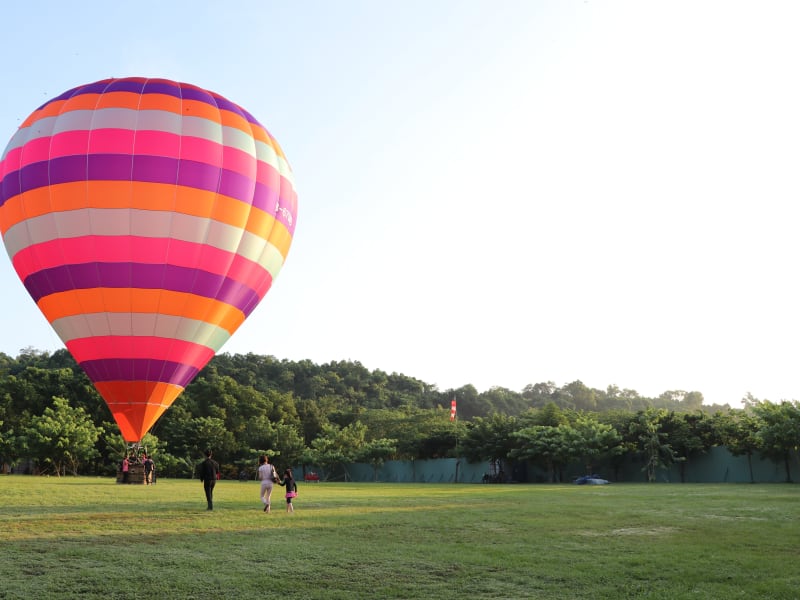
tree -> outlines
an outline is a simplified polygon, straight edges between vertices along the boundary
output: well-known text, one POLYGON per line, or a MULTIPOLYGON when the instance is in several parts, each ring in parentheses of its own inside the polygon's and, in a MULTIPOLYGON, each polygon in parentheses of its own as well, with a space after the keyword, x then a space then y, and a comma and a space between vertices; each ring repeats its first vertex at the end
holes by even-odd
POLYGON ((650 409, 637 413, 638 419, 632 424, 638 437, 640 455, 644 458, 645 465, 642 470, 646 472, 647 482, 654 482, 656 478, 656 470, 660 468, 667 468, 679 459, 669 444, 665 441, 666 435, 661 429, 661 425, 667 414, 666 409, 650 409))
POLYGON ((221 459, 235 450, 235 439, 232 433, 227 430, 223 419, 215 417, 202 417, 192 418, 187 416, 183 409, 179 409, 170 416, 170 420, 165 422, 162 430, 169 439, 169 451, 177 460, 177 465, 184 475, 194 476, 196 464, 202 455, 205 449, 212 449, 216 459, 221 459), (175 415, 184 415, 177 419, 175 415))
POLYGON ((457 457, 460 452, 460 444, 459 440, 463 439, 466 425, 463 421, 450 422, 441 417, 428 424, 427 429, 419 432, 417 440, 417 453, 415 458, 424 459, 433 459, 451 457, 457 457))
POLYGON ((467 426, 465 421, 458 419, 454 422, 449 421, 449 413, 445 412, 443 407, 431 410, 419 410, 411 411, 404 420, 397 423, 395 427, 377 430, 379 436, 393 438, 398 440, 398 455, 407 459, 431 459, 455 456, 458 452, 459 441, 464 439, 467 426))
POLYGON ((519 393, 503 387, 496 386, 491 388, 487 391, 479 394, 479 400, 486 406, 486 410, 491 414, 517 415, 527 408, 527 403, 524 397, 519 393))
POLYGON ((378 473, 385 461, 397 453, 397 439, 381 438, 367 442, 356 455, 356 460, 360 462, 365 462, 371 465, 373 468, 374 481, 378 481, 378 473))
POLYGON ((65 398, 54 397, 52 406, 46 408, 41 416, 32 417, 31 424, 26 430, 27 446, 32 455, 39 463, 50 466, 56 476, 65 475, 68 469, 74 475, 78 475, 78 468, 81 463, 92 459, 97 453, 95 446, 102 430, 94 425, 90 418, 82 408, 73 408, 65 398))
POLYGON ((509 454, 516 446, 517 441, 513 435, 518 428, 516 418, 498 414, 485 418, 477 417, 469 425, 461 446, 463 454, 469 462, 479 462, 484 460, 497 463, 508 458, 509 454))
POLYGON ((753 454, 757 452, 761 444, 758 434, 760 422, 757 417, 741 409, 735 409, 727 413, 718 413, 714 415, 713 422, 722 442, 733 456, 747 456, 749 474, 751 483, 755 483, 752 461, 753 454))
POLYGON ((706 452, 717 443, 718 438, 712 425, 711 419, 701 412, 687 413, 677 413, 671 410, 661 421, 661 429, 676 457, 680 464, 680 475, 681 483, 685 482, 686 466, 691 459, 706 452))
POLYGON ((520 445, 509 453, 510 458, 529 461, 540 464, 547 470, 549 482, 555 482, 561 479, 560 472, 563 467, 575 454, 571 450, 571 438, 576 437, 576 433, 569 425, 549 426, 534 425, 520 430, 513 434, 520 445))
POLYGON ((588 387, 579 380, 577 380, 561 388, 559 396, 563 402, 562 406, 579 410, 594 410, 597 405, 597 391, 588 387))
POLYGON ((790 463, 790 454, 792 450, 796 450, 800 444, 800 407, 797 402, 782 401, 779 405, 764 401, 756 401, 748 404, 760 421, 760 425, 757 435, 760 441, 760 453, 771 460, 784 463, 787 484, 791 482, 790 463))
POLYGON ((537 425, 554 427, 567 424, 570 421, 567 415, 556 403, 551 401, 540 408, 529 410, 520 415, 520 424, 524 426, 532 426, 537 425))
POLYGON ((531 408, 537 408, 542 407, 549 403, 553 402, 554 395, 557 387, 553 381, 539 383, 526 385, 523 389, 522 396, 528 403, 531 408))
POLYGON ((276 455, 280 457, 280 462, 284 468, 300 464, 302 462, 306 449, 303 437, 295 425, 282 420, 278 422, 269 422, 265 427, 264 433, 268 441, 265 447, 274 449, 276 455))
POLYGON ((620 471, 624 465, 626 457, 640 453, 640 440, 641 426, 639 422, 639 414, 625 410, 611 410, 597 415, 598 421, 611 426, 620 436, 619 449, 619 454, 612 453, 610 460, 615 480, 619 479, 620 471))
POLYGON ((598 422, 595 418, 588 415, 584 414, 578 416, 571 428, 577 433, 575 453, 581 459, 586 469, 586 474, 592 474, 594 464, 597 460, 607 456, 619 455, 623 450, 621 443, 622 439, 618 432, 610 425, 598 422))
POLYGON ((342 468, 345 480, 350 476, 345 468, 347 464, 352 463, 365 444, 366 428, 363 424, 356 422, 342 428, 332 424, 326 425, 323 429, 322 434, 313 441, 310 448, 306 452, 303 462, 320 466, 325 474, 326 479, 330 476, 330 472, 337 468, 342 468))
POLYGON ((485 416, 490 412, 486 403, 482 402, 476 389, 473 385, 469 384, 454 390, 449 390, 442 403, 449 408, 451 399, 456 398, 458 406, 458 413, 459 419, 471 419, 477 416, 485 416))

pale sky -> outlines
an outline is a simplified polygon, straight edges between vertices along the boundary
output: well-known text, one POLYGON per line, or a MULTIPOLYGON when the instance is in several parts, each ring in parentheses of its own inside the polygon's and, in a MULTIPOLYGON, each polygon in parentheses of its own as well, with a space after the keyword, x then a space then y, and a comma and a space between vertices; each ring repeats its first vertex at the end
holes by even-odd
MULTIPOLYGON (((371 369, 402 373, 446 389, 472 384, 481 392, 497 385, 519 391, 528 383, 581 381, 591 387, 619 386, 653 397, 667 390, 700 391, 708 402, 737 404, 747 393, 774 401, 800 398, 800 337, 797 228, 800 152, 800 4, 793 1, 403 0, 202 2, 170 1, 60 3, 34 0, 4 4, 2 22, 3 92, 0 96, 0 148, 34 108, 71 87, 112 76, 164 77, 208 88, 247 108, 280 142, 294 170, 299 200, 298 224, 289 258, 268 296, 221 351, 310 361, 354 360, 371 369)), ((63 346, 25 291, 7 259, 0 256, 2 298, 0 350, 15 357, 24 346, 53 351, 63 346)))

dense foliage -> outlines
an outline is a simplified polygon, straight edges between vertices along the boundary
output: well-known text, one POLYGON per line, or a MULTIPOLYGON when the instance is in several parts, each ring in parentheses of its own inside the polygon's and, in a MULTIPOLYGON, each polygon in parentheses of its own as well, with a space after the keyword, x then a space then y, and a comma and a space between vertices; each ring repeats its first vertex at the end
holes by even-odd
MULTIPOLYGON (((549 382, 528 385, 520 392, 498 387, 480 393, 471 385, 445 391, 410 376, 367 369, 360 362, 344 361, 318 365, 306 360, 297 362, 267 356, 222 354, 214 358, 143 440, 162 474, 189 477, 204 448, 213 447, 227 477, 251 476, 257 455, 267 452, 281 465, 312 465, 325 473, 347 477, 347 465, 356 462, 369 463, 377 470, 389 459, 424 459, 455 456, 502 465, 504 461, 522 461, 539 466, 553 481, 561 478, 566 464, 580 462, 589 472, 595 464, 618 465, 625 456, 635 456, 650 480, 657 469, 676 463, 683 465, 714 445, 726 445, 732 452, 750 457, 756 453, 785 466, 787 480, 791 480, 789 455, 800 445, 800 408, 796 402, 771 403, 747 397, 744 409, 704 405, 700 392, 668 391, 656 398, 646 398, 631 390, 609 386, 605 391, 589 388, 578 380, 561 387, 549 382), (458 419, 449 419, 450 400, 457 398, 458 419)), ((0 462, 9 465, 25 464, 30 472, 61 474, 112 474, 126 447, 102 399, 65 349, 50 354, 26 348, 15 358, 0 353, 0 462)))

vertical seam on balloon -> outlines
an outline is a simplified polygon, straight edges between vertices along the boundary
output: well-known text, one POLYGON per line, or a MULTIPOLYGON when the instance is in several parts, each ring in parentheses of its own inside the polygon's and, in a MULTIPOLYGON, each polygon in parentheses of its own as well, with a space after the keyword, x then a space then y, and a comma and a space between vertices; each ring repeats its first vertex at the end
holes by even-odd
MULTIPOLYGON (((248 125, 250 131, 244 132, 249 135, 249 141, 252 145, 253 167, 254 172, 251 182, 251 190, 247 197, 247 218, 243 226, 239 228, 239 238, 236 244, 236 249, 231 254, 228 269, 237 256, 241 256, 241 252, 242 244, 245 238, 250 239, 256 235, 252 232, 248 231, 247 227, 253 208, 253 201, 255 197, 256 187, 258 183, 258 164, 257 141, 253 133, 252 124, 247 117, 244 110, 237 105, 230 103, 237 108, 239 114, 248 125)), ((223 164, 224 162, 224 155, 226 146, 223 144, 223 164)), ((244 277, 241 281, 250 281, 249 277, 244 277)), ((247 274, 252 274, 252 268, 249 268, 247 274)), ((245 320, 249 313, 245 312, 245 320)))
MULTIPOLYGON (((98 109, 104 93, 111 87, 116 80, 110 79, 105 82, 104 90, 98 93, 95 108, 92 113, 87 136, 86 161, 86 172, 84 181, 85 189, 85 197, 88 198, 90 182, 89 165, 91 158, 90 148, 94 129, 94 124, 98 109)), ((100 293, 99 296, 101 305, 103 309, 103 314, 110 329, 109 308, 106 303, 106 293, 100 293)), ((91 210, 90 206, 88 212, 91 243, 94 249, 92 255, 97 256, 96 247, 96 242, 92 228, 91 210)), ((85 317, 87 325, 87 330, 94 336, 90 326, 89 317, 86 311, 82 309, 81 312, 85 317)), ((110 374, 106 363, 104 360, 101 364, 102 368, 106 375, 105 380, 110 379, 110 374)), ((98 282, 102 284, 98 263, 100 261, 95 261, 95 266, 98 276, 98 282)), ((119 368, 121 366, 117 360, 119 368)))
MULTIPOLYGON (((216 124, 219 128, 219 146, 220 150, 223 154, 223 159, 217 169, 217 180, 216 189, 214 192, 214 205, 217 204, 220 193, 222 180, 225 146, 224 125, 220 107, 213 93, 205 89, 209 102, 217 111, 217 119, 216 124)), ((207 218, 207 225, 204 238, 199 249, 201 255, 208 244, 210 232, 212 227, 219 223, 214 217, 213 209, 211 213, 207 218)), ((208 323, 211 315, 210 312, 215 303, 208 303, 207 308, 202 318, 197 320, 195 326, 195 334, 204 327, 202 325, 208 323)), ((224 275, 220 277, 219 286, 213 294, 207 297, 217 299, 218 293, 228 277, 224 275)), ((194 286, 197 281, 197 275, 190 288, 194 290, 194 286)), ((218 349, 213 349, 215 354, 218 349)))
MULTIPOLYGON (((269 144, 274 149, 276 156, 276 165, 278 173, 278 195, 274 215, 274 220, 273 225, 266 239, 265 251, 271 246, 275 247, 277 252, 277 245, 273 243, 273 233, 278 233, 279 229, 277 227, 278 215, 286 211, 289 215, 288 222, 291 227, 296 216, 292 211, 293 199, 295 193, 294 186, 291 178, 285 176, 287 167, 290 170, 288 162, 283 155, 282 149, 278 145, 276 141, 268 131, 267 133, 269 144), (285 206, 281 203, 284 198, 284 187, 288 187, 288 198, 285 199, 289 204, 285 206)), ((288 255, 288 247, 287 250, 287 255, 281 255, 279 271, 282 269, 288 255)), ((293 238, 292 230, 287 226, 282 223, 282 227, 286 228, 288 235, 293 238)), ((272 284, 279 273, 271 274, 272 276, 272 284)))
MULTIPOLYGON (((194 268, 195 272, 189 294, 186 295, 185 306, 191 302, 190 296, 194 294, 193 290, 197 280, 197 269, 201 268, 200 259, 202 255, 204 246, 207 244, 209 235, 211 228, 211 215, 208 216, 204 234, 204 238, 202 242, 198 241, 197 256, 197 263, 194 268)), ((194 340, 198 334, 203 329, 203 325, 207 322, 207 313, 205 318, 192 320, 192 333, 187 337, 194 340)), ((183 134, 185 122, 185 118, 182 110, 181 115, 181 144, 183 141, 183 134)), ((178 315, 183 325, 185 316, 186 311, 184 310, 182 315, 178 315)), ((183 84, 179 84, 181 97, 182 99, 184 93, 183 84)), ((218 180, 217 189, 219 186, 219 181, 220 175, 218 172, 218 180)), ((210 98, 210 92, 205 92, 210 98)))
MULTIPOLYGON (((130 200, 128 210, 132 216, 133 210, 135 193, 134 186, 134 169, 137 156, 136 145, 139 129, 140 112, 145 91, 149 78, 143 78, 139 92, 136 110, 136 119, 134 124, 131 151, 131 165, 129 195, 130 200)), ((140 430, 144 427, 144 416, 146 412, 146 407, 149 402, 148 386, 149 380, 145 377, 145 384, 142 390, 141 404, 143 405, 142 422, 135 424, 139 429, 138 437, 140 442, 145 433, 140 430)), ((127 263, 130 271, 129 289, 131 294, 136 293, 133 284, 133 261, 127 263)), ((131 368, 131 381, 135 381, 134 377, 135 367, 135 352, 131 352, 130 362, 131 368)), ((130 330, 133 335, 134 313, 132 307, 128 314, 130 330)), ((129 228, 127 242, 133 245, 133 234, 132 227, 129 228)), ((131 343, 142 343, 142 339, 135 339, 135 336, 131 335, 131 343)), ((145 352, 144 356, 149 356, 150 352, 145 352)), ((149 375, 149 369, 145 372, 149 375)))
MULTIPOLYGON (((61 256, 61 264, 66 264, 66 255, 63 250, 63 245, 58 226, 58 216, 65 211, 52 211, 52 193, 51 164, 53 140, 55 136, 51 133, 48 149, 48 203, 51 209, 48 213, 53 214, 53 220, 56 233, 56 246, 61 256)), ((55 130, 59 119, 71 111, 67 109, 69 105, 69 100, 82 94, 83 86, 72 89, 73 93, 62 103, 55 116, 53 130, 55 130)), ((84 307, 81 293, 75 294, 75 300, 79 308, 79 313, 82 317, 87 331, 91 332, 90 320, 84 307)), ((86 161, 83 182, 85 195, 88 189, 90 135, 87 135, 87 140, 84 155, 86 161)), ((71 289, 77 290, 69 267, 66 271, 70 279, 71 289)), ((91 213, 87 210, 87 217, 91 226, 91 213)), ((91 133, 91 122, 89 130, 91 133)))
MULTIPOLYGON (((179 117, 181 128, 180 134, 178 137, 178 151, 175 174, 174 184, 172 188, 172 205, 169 211, 169 223, 168 234, 166 237, 167 244, 161 283, 159 288, 154 327, 158 323, 163 312, 161 306, 161 302, 164 296, 164 280, 166 277, 169 266, 168 260, 173 239, 174 239, 171 233, 175 218, 177 205, 178 186, 180 178, 181 162, 181 157, 183 144, 184 104, 183 87, 180 82, 176 82, 176 87, 180 104, 179 117)), ((163 359, 159 374, 155 383, 165 383, 164 376, 167 361, 163 359)), ((179 328, 184 318, 182 314, 177 314, 179 328)), ((174 337, 168 341, 170 350, 175 342, 174 337)), ((158 400, 161 404, 163 398, 158 400)))
MULTIPOLYGON (((277 195, 275 207, 271 214, 273 218, 271 225, 268 231, 264 232, 262 240, 261 250, 253 260, 253 264, 249 270, 252 273, 255 269, 256 264, 261 267, 263 264, 262 260, 265 252, 267 251, 270 245, 270 239, 275 228, 277 220, 277 216, 280 210, 280 185, 278 186, 277 195)), ((256 169, 263 168, 266 161, 260 160, 257 143, 254 152, 256 159, 256 169)), ((252 122, 248 120, 252 135, 255 141, 256 137, 253 131, 255 126, 252 122)), ((269 286, 271 286, 274 280, 273 273, 268 270, 264 267, 269 274, 270 278, 269 286)), ((264 131, 268 140, 271 140, 271 136, 266 130, 266 128, 258 124, 264 131)), ((280 183, 280 170, 278 167, 278 179, 280 183)), ((250 313, 255 309, 255 305, 250 309, 250 313)), ((250 211, 252 212, 253 208, 251 203, 250 211)), ((263 299, 263 295, 259 300, 263 299)), ((256 235, 252 232, 251 235, 256 235)))

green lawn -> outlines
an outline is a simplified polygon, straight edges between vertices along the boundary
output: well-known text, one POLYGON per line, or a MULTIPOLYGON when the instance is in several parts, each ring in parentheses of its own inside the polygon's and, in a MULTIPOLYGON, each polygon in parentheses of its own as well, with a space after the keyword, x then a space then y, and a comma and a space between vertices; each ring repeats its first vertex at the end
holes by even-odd
POLYGON ((293 515, 286 514, 280 489, 275 491, 273 515, 262 513, 257 482, 222 481, 216 486, 216 511, 208 512, 199 481, 162 480, 155 486, 121 486, 108 479, 5 476, 0 477, 0 598, 195 598, 199 599, 304 598, 325 600, 370 598, 470 599, 481 598, 747 598, 800 599, 800 486, 716 484, 508 485, 301 483, 293 515))

